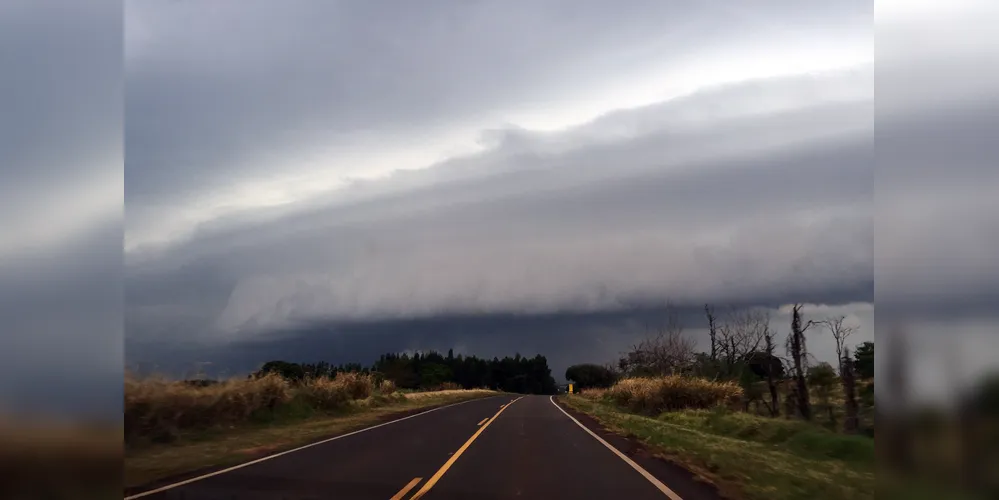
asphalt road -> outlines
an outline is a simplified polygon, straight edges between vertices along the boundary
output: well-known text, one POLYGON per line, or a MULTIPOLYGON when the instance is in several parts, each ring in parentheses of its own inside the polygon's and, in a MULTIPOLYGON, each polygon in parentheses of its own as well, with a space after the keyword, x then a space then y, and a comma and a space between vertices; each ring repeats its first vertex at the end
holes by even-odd
POLYGON ((717 498, 711 490, 693 480, 688 473, 630 448, 625 439, 603 433, 583 416, 577 420, 555 405, 548 396, 506 396, 475 400, 443 408, 245 466, 153 492, 130 497, 150 500, 375 499, 615 499, 673 499, 696 500, 717 498))

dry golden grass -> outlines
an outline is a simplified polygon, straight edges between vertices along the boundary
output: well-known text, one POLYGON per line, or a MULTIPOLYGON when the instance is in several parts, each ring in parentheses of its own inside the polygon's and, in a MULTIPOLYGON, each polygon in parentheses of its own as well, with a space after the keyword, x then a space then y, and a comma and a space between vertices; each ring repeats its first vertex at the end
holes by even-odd
POLYGON ((298 389, 304 400, 313 408, 324 410, 330 410, 338 408, 351 399, 343 383, 337 383, 334 379, 324 378, 306 379, 298 389))
POLYGON ((348 401, 368 398, 373 393, 374 383, 370 375, 354 373, 340 373, 334 379, 324 378, 307 379, 297 389, 303 396, 308 404, 313 408, 323 410, 331 410, 343 407, 348 401))
POLYGON ((352 400, 364 399, 370 396, 374 389, 374 381, 370 375, 357 373, 348 372, 338 374, 333 381, 334 384, 340 387, 348 396, 352 400))
POLYGON ((378 387, 378 392, 382 395, 388 396, 396 392, 397 390, 396 384, 391 380, 386 379, 381 382, 378 387))
POLYGON ((600 400, 604 398, 607 394, 608 390, 599 388, 589 388, 581 392, 580 391, 580 396, 590 399, 595 400, 600 400))
POLYGON ((429 398, 437 398, 443 396, 457 396, 466 395, 470 396, 481 395, 489 395, 496 394, 495 391, 487 389, 452 389, 450 390, 432 391, 408 393, 405 396, 407 400, 419 400, 429 398))
POLYGON ((279 406, 289 403, 293 397, 292 386, 278 375, 270 374, 259 378, 232 379, 206 386, 196 386, 183 382, 157 378, 140 379, 126 374, 124 385, 124 427, 126 443, 142 438, 154 441, 169 441, 175 438, 178 430, 236 424, 247 420, 259 411, 272 411, 279 406))
POLYGON ((206 385, 199 385, 157 377, 142 378, 126 375, 124 385, 124 428, 125 442, 130 446, 142 446, 154 443, 174 442, 186 432, 210 429, 226 429, 253 421, 270 421, 295 416, 303 418, 319 413, 346 410, 351 406, 370 407, 382 405, 395 400, 421 400, 451 396, 470 397, 493 392, 480 390, 469 391, 455 389, 407 394, 404 399, 392 381, 382 381, 377 387, 372 375, 348 372, 339 374, 334 378, 315 378, 292 384, 275 373, 253 378, 236 378, 206 385))
POLYGON ((672 410, 709 408, 720 405, 730 405, 738 403, 742 399, 743 391, 739 385, 731 382, 717 382, 699 378, 675 376, 666 376, 651 378, 630 378, 622 380, 606 391, 606 395, 616 403, 636 412, 653 415, 672 410))

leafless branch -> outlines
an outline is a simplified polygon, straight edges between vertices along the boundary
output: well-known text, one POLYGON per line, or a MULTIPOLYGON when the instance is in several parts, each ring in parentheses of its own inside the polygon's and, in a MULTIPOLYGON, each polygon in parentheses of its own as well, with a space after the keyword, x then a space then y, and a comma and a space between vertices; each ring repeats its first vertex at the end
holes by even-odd
POLYGON ((632 347, 631 351, 621 360, 622 369, 629 371, 639 371, 661 375, 682 373, 688 371, 693 364, 695 356, 695 342, 684 334, 684 329, 678 315, 672 306, 668 303, 666 307, 666 319, 663 325, 658 328, 650 335, 632 347))
POLYGON ((843 371, 843 358, 844 348, 847 338, 859 330, 859 327, 845 324, 846 316, 840 315, 841 316, 829 317, 815 323, 821 326, 830 332, 834 339, 836 347, 838 372, 842 375, 843 371))

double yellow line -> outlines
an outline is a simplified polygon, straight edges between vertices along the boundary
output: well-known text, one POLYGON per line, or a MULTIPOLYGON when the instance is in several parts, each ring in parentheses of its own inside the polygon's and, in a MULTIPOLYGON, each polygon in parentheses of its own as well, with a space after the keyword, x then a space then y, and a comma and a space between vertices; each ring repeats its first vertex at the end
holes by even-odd
MULTIPOLYGON (((480 427, 448 460, 434 475, 430 477, 423 487, 412 496, 409 500, 416 500, 428 493, 447 471, 489 425, 507 408, 522 397, 518 397, 509 403, 500 407, 499 411, 491 417, 479 423, 480 427)), ((421 478, 415 478, 394 496, 390 500, 399 500, 407 493, 418 484, 421 478)))

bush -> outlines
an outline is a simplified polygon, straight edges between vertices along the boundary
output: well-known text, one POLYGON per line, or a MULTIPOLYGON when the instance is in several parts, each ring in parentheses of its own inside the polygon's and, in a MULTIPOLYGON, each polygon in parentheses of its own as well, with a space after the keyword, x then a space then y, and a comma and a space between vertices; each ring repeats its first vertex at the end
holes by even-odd
POLYGON ((701 409, 714 407, 720 405, 735 405, 742 399, 743 389, 733 382, 716 382, 705 379, 679 376, 665 376, 653 378, 630 378, 622 380, 607 390, 607 396, 616 403, 633 411, 650 415, 657 415, 662 412, 685 409, 701 409))

